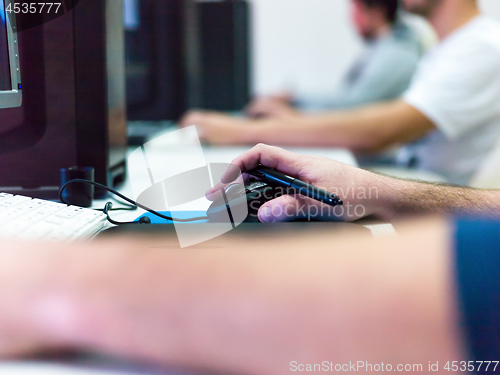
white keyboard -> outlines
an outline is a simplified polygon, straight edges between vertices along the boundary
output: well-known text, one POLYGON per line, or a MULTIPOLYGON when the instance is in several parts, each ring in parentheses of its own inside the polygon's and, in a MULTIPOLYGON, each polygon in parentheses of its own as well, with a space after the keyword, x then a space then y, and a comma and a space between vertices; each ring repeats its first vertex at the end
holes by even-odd
POLYGON ((106 226, 107 220, 106 215, 99 211, 38 199, 23 196, 0 193, 0 237, 7 238, 16 238, 30 240, 62 241, 66 242, 78 239, 87 239, 96 234, 106 226))

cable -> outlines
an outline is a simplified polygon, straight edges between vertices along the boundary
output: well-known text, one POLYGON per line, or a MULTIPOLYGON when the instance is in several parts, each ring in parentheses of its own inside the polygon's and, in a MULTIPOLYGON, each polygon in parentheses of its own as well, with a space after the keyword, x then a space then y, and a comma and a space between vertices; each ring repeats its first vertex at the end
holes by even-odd
POLYGON ((112 211, 112 202, 107 202, 103 210, 102 210, 105 215, 107 216, 107 220, 112 224, 116 225, 137 224, 151 224, 151 219, 148 217, 144 216, 140 218, 138 222, 119 222, 112 219, 109 215, 109 211, 112 211))
MULTIPOLYGON (((61 188, 59 192, 59 198, 62 203, 68 204, 63 197, 63 193, 66 188, 71 184, 78 183, 82 183, 89 184, 102 189, 116 195, 125 201, 146 211, 150 213, 163 219, 172 221, 176 222, 185 223, 208 219, 207 215, 203 217, 198 217, 186 219, 179 219, 164 215, 141 204, 136 202, 113 189, 99 183, 82 179, 75 179, 69 181, 63 186, 61 188)), ((110 218, 108 214, 108 221, 110 218)))
POLYGON ((109 211, 133 211, 138 209, 139 208, 135 205, 131 205, 127 203, 125 203, 119 200, 115 197, 114 196, 110 196, 110 199, 112 199, 116 202, 126 207, 113 208, 109 211))

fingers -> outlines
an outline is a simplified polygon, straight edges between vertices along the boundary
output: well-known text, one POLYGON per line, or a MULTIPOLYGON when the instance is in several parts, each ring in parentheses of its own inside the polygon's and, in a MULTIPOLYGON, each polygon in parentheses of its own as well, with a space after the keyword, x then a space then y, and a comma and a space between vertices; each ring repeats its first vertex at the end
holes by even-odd
POLYGON ((255 103, 247 112, 250 117, 256 118, 273 117, 277 117, 293 112, 293 110, 288 104, 276 101, 266 100, 268 101, 263 101, 255 103))
POLYGON ((294 95, 291 92, 287 91, 283 91, 285 92, 281 92, 272 96, 275 100, 278 100, 286 104, 290 104, 294 99, 294 95))
MULTIPOLYGON (((277 147, 269 146, 263 144, 259 144, 250 150, 237 157, 231 164, 235 165, 241 172, 246 172, 256 167, 260 164, 267 167, 276 169, 283 173, 284 173, 297 178, 303 168, 301 160, 305 158, 298 155, 277 147)), ((232 181, 239 176, 234 175, 234 171, 228 171, 222 178, 222 182, 227 183, 232 181)))
POLYGON ((246 114, 251 117, 256 118, 266 117, 273 116, 277 116, 284 112, 291 111, 291 104, 292 96, 286 92, 281 94, 275 95, 267 97, 256 98, 249 104, 245 110, 246 114))
POLYGON ((250 103, 246 110, 246 114, 250 117, 255 118, 264 117, 270 115, 274 109, 275 103, 269 99, 257 99, 250 103))
POLYGON ((233 170, 234 175, 239 176, 228 183, 219 182, 212 188, 205 193, 205 197, 210 201, 214 201, 220 198, 221 192, 226 190, 230 185, 238 184, 244 186, 245 182, 251 177, 247 174, 242 174, 236 167, 232 165, 228 170, 233 170))

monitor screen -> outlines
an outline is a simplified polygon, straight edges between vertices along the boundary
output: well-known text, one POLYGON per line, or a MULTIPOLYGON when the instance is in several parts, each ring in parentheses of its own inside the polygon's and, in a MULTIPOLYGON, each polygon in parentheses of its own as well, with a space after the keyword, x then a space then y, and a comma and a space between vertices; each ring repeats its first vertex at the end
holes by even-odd
POLYGON ((8 40, 7 35, 7 28, 5 8, 4 0, 0 0, 0 91, 12 90, 11 75, 9 57, 8 40))
POLYGON ((21 83, 17 35, 16 30, 16 15, 7 13, 13 1, 14 0, 0 0, 0 108, 6 108, 17 107, 21 105, 22 98, 21 93, 21 83))

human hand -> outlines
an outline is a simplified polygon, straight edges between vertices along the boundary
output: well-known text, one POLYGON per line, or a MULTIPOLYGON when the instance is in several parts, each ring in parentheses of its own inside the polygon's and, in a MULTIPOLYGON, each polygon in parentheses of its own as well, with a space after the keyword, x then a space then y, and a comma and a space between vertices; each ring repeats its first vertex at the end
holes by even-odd
POLYGON ((231 168, 223 177, 222 182, 206 194, 209 199, 213 196, 225 185, 236 179, 240 172, 247 172, 260 164, 267 167, 272 168, 334 194, 338 195, 344 202, 343 206, 331 207, 310 198, 300 195, 285 195, 268 202, 259 209, 258 215, 260 222, 284 222, 296 219, 310 219, 330 221, 340 220, 353 221, 364 217, 373 215, 382 218, 388 218, 391 214, 378 198, 394 183, 398 181, 385 177, 326 158, 300 155, 289 152, 279 148, 260 144, 235 159, 232 163, 236 168, 231 168))
POLYGON ((291 116, 299 114, 299 111, 293 108, 291 104, 292 97, 288 93, 283 95, 279 95, 266 97, 258 97, 251 102, 249 104, 245 110, 246 114, 250 117, 255 118, 267 117, 286 116, 291 116))
POLYGON ((208 143, 217 145, 230 144, 241 144, 248 143, 246 135, 251 132, 251 128, 255 120, 234 117, 215 112, 203 111, 190 111, 180 120, 180 127, 186 127, 195 125, 198 131, 199 136, 201 140, 208 143))

